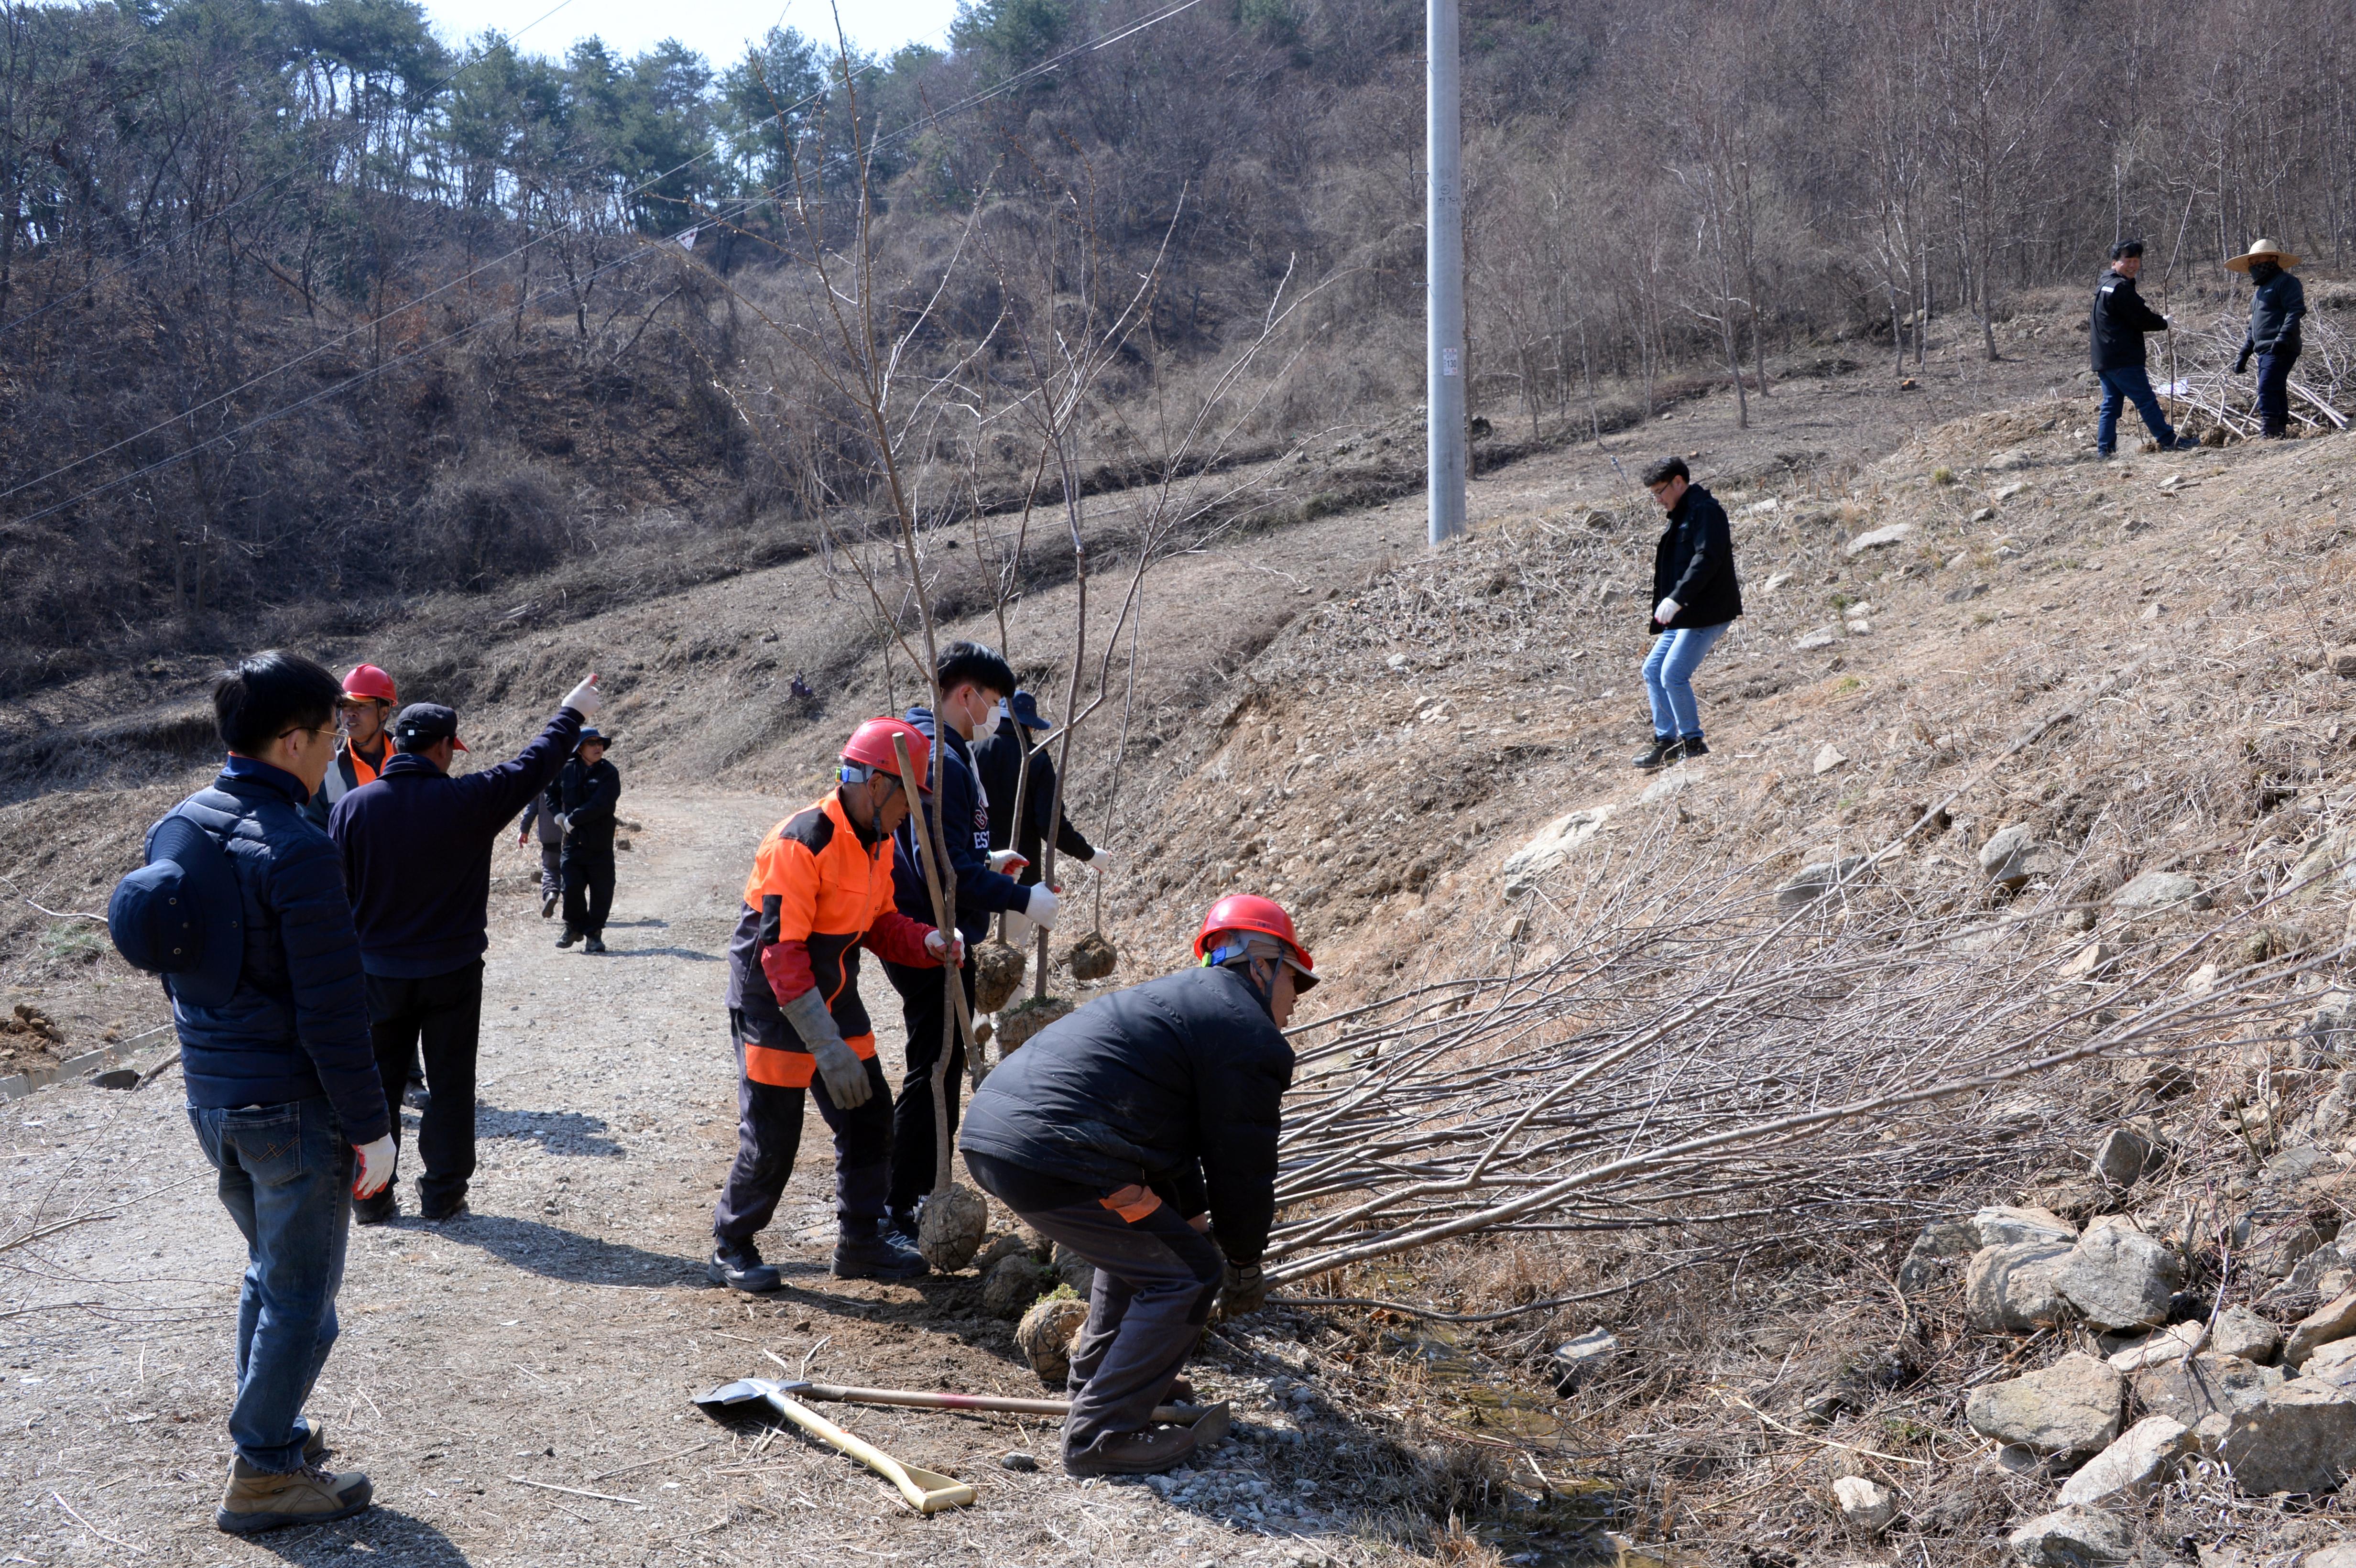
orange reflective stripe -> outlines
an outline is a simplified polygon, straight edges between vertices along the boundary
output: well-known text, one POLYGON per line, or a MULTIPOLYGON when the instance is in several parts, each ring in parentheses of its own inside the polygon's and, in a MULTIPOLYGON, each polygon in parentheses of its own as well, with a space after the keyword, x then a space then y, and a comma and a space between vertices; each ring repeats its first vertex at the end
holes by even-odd
POLYGON ((815 1061, 809 1051, 757 1045, 748 1042, 744 1046, 745 1076, 753 1082, 775 1087, 807 1089, 814 1073, 815 1061))
POLYGON ((1150 1188, 1131 1183, 1098 1199, 1100 1205, 1119 1214, 1126 1222, 1134 1223, 1141 1221, 1161 1207, 1162 1200, 1150 1188))
POLYGON ((855 1056, 863 1061, 875 1059, 876 1051, 875 1037, 871 1033, 864 1033, 847 1038, 846 1042, 852 1050, 855 1056))
POLYGON ((374 782, 379 777, 380 768, 369 764, 363 755, 355 748, 348 750, 347 754, 352 764, 357 785, 362 785, 374 782))

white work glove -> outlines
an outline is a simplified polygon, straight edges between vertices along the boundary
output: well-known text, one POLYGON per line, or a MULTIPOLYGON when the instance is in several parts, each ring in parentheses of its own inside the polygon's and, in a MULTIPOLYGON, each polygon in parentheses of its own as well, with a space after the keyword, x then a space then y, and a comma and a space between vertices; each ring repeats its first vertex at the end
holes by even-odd
POLYGON ((1679 613, 1681 607, 1675 599, 1664 597, 1656 607, 1654 618, 1656 623, 1665 626, 1679 613))
POLYGON ((1019 948, 1028 944, 1035 929, 1033 922, 1021 912, 1010 910, 1002 914, 1002 938, 1009 944, 1019 948))
POLYGON ((1108 873, 1114 859, 1108 850, 1098 846, 1085 863, 1099 874, 1108 873))
POLYGON ((842 1039, 839 1027, 817 990, 813 987, 783 1005, 780 1010, 813 1055, 817 1070, 833 1104, 841 1110, 855 1109, 871 1098, 872 1087, 864 1064, 842 1039))
POLYGON ((1028 859, 1012 848, 990 851, 987 861, 992 871, 1013 878, 1029 866, 1028 859))
POLYGON ((952 934, 946 936, 938 930, 928 931, 925 942, 926 951, 946 967, 959 967, 964 960, 964 945, 961 937, 952 934))
POLYGON ((355 1199, 369 1199, 383 1191, 392 1179, 397 1161, 397 1145, 390 1134, 366 1145, 353 1146, 358 1159, 352 1192, 355 1199))
POLYGON ((1055 893, 1044 884, 1033 884, 1028 891, 1028 901, 1023 912, 1030 923, 1046 930, 1055 929, 1059 901, 1055 893))
POLYGON ((602 696, 595 684, 596 676, 593 671, 565 697, 560 706, 570 709, 580 714, 584 720, 594 719, 602 709, 602 696))

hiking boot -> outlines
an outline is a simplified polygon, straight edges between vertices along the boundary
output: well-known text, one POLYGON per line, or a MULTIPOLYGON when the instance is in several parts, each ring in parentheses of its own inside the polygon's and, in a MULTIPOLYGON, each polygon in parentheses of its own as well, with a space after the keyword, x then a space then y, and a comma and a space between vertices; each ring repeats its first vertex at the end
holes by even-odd
POLYGON ((372 1197, 353 1200, 352 1211, 354 1223, 363 1225, 379 1225, 387 1223, 398 1217, 400 1211, 394 1184, 389 1181, 383 1189, 372 1197))
POLYGON ((1679 748, 1679 741, 1676 736, 1655 736, 1648 748, 1632 760, 1633 766, 1639 770, 1651 771, 1658 768, 1676 755, 1679 748))
POLYGON ((585 954, 601 955, 607 951, 606 947, 600 937, 593 935, 586 938, 584 944, 583 950, 585 954))
POLYGON ((347 1518, 370 1507, 373 1488, 362 1472, 334 1472, 315 1464, 285 1475, 256 1470, 241 1458, 234 1460, 222 1504, 216 1513, 216 1526, 227 1533, 252 1534, 291 1525, 317 1523, 347 1518))
POLYGON ((2188 435, 2179 435, 2173 444, 2173 451, 2189 451, 2201 449, 2202 443, 2199 437, 2188 435))
POLYGON ((447 1222, 470 1215, 464 1191, 446 1199, 426 1200, 421 1191, 421 1217, 431 1224, 447 1222))
POLYGON ((555 912, 561 906, 562 897, 561 893, 544 893, 541 909, 541 916, 544 920, 552 918, 555 912))
POLYGON ((782 1282, 778 1270, 764 1262, 752 1241, 734 1242, 718 1241, 708 1264, 708 1275, 712 1283, 749 1294, 766 1294, 779 1289, 782 1282))
POLYGON ((582 933, 572 928, 566 927, 555 944, 558 948, 569 948, 576 942, 581 940, 582 933))
POLYGON ((840 1279, 905 1279, 923 1276, 930 1273, 930 1265, 919 1253, 881 1230, 862 1237, 846 1231, 840 1234, 832 1260, 832 1274, 840 1279))
POLYGON ((1679 739, 1676 754, 1676 760, 1697 758, 1709 755, 1709 750, 1702 737, 1697 735, 1679 739))
POLYGON ((918 1211, 914 1205, 904 1210, 887 1210, 883 1224, 884 1234, 909 1247, 916 1246, 920 1236, 918 1211))
POLYGON ((1135 1432, 1108 1434, 1079 1452, 1066 1451, 1062 1464, 1067 1475, 1076 1477, 1112 1475, 1136 1475, 1165 1472, 1184 1463, 1197 1448, 1196 1437, 1191 1426, 1163 1425, 1135 1432))

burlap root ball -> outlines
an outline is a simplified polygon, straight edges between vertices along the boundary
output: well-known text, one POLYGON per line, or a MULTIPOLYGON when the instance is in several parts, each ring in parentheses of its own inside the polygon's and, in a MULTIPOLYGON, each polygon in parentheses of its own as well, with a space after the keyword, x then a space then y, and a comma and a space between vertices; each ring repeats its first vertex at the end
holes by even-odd
POLYGON ((1118 965, 1119 953, 1109 940, 1099 932, 1092 932, 1077 940, 1066 955, 1066 963, 1075 978, 1083 981, 1094 981, 1111 975, 1118 965))
POLYGON ((1042 1030, 1073 1010, 1073 1005, 1067 998, 1050 997, 1029 1000, 1012 1009, 1001 1013, 998 1019, 998 1045, 1001 1059, 1009 1056, 1042 1030))
POLYGON ((1015 1339, 1035 1373, 1049 1389, 1061 1391, 1069 1376, 1069 1346, 1087 1318, 1087 1304, 1070 1297, 1053 1296, 1037 1301, 1025 1314, 1016 1330, 1015 1339))
POLYGON ((996 1013, 1012 999, 1023 981, 1028 957, 1023 951, 995 940, 980 944, 974 951, 975 980, 974 1011, 982 1014, 996 1013))
POLYGON ((978 1252, 988 1229, 989 1211, 987 1200, 972 1189, 955 1183, 927 1199, 920 1211, 918 1251, 937 1271, 952 1274, 963 1269, 978 1252))

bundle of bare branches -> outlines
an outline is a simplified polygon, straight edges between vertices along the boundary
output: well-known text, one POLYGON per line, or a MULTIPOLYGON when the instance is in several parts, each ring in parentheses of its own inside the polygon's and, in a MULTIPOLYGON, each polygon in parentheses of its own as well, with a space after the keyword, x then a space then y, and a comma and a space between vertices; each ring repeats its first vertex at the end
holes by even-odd
MULTIPOLYGON (((2260 428, 2254 406, 2254 379, 2232 373, 2246 334, 2246 315, 2229 309, 2178 334, 2175 399, 2222 429, 2245 438, 2257 436, 2260 428)), ((2356 413, 2356 343, 2329 312, 2311 309, 2301 324, 2302 353, 2288 387, 2292 419, 2309 431, 2347 430, 2356 413)))
POLYGON ((2297 976, 2331 955, 2262 956, 2265 903, 2222 922, 2180 910, 2116 933, 2099 948, 2067 933, 2063 907, 2034 885, 2010 906, 1956 908, 1957 900, 1878 878, 1870 857, 1829 869, 1822 888, 1773 890, 1757 874, 1673 870, 1673 816, 1549 883, 1538 896, 1558 957, 1527 972, 1431 987, 1316 1025, 1281 1136, 1280 1220, 1268 1253, 1270 1278, 1292 1282, 1486 1231, 1566 1231, 1615 1243, 1619 1272, 1585 1296, 1609 1295, 1697 1262, 1876 1232, 1954 1206, 1955 1194, 2084 1150, 2111 1094, 2064 1093, 2024 1082, 2107 1057, 2163 1056, 2283 1035, 2297 976))

